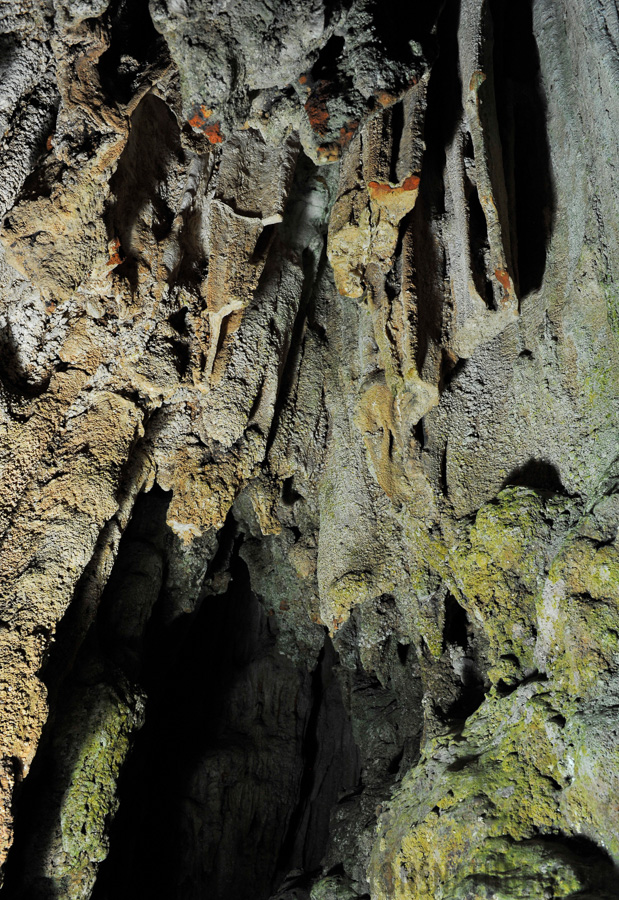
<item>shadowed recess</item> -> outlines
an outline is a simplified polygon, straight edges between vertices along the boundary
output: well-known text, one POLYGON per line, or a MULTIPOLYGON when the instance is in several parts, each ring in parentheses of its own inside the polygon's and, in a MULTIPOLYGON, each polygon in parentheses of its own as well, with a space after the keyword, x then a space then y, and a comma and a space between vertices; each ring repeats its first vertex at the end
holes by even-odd
POLYGON ((553 463, 543 459, 531 459, 511 472, 502 484, 502 488, 509 486, 520 486, 556 494, 565 494, 566 492, 562 482, 559 470, 553 463))
MULTIPOLYGON (((120 809, 111 832, 111 853, 101 868, 92 900, 133 897, 139 892, 198 900, 206 894, 217 900, 257 900, 268 897, 292 868, 315 869, 325 851, 331 807, 347 781, 352 737, 338 688, 331 672, 337 658, 328 639, 313 673, 297 667, 277 651, 277 629, 251 588, 248 569, 239 556, 242 540, 231 517, 220 538, 220 546, 229 548, 222 559, 232 577, 225 595, 204 597, 198 612, 173 628, 164 627, 156 610, 148 635, 144 680, 149 694, 146 722, 124 771, 120 787, 120 809)), ((220 564, 216 555, 211 572, 220 564)))
POLYGON ((106 15, 110 29, 110 43, 108 49, 101 56, 98 66, 102 84, 107 93, 115 100, 121 103, 127 103, 133 94, 136 80, 145 66, 153 62, 165 47, 165 42, 154 28, 150 14, 148 0, 112 0, 106 15))
POLYGON ((490 0, 494 34, 494 65, 497 112, 502 146, 509 207, 512 245, 515 257, 521 298, 541 287, 546 265, 546 252, 553 226, 556 202, 550 159, 545 95, 541 78, 539 54, 533 27, 532 0, 520 0, 516 3, 509 0, 490 0))

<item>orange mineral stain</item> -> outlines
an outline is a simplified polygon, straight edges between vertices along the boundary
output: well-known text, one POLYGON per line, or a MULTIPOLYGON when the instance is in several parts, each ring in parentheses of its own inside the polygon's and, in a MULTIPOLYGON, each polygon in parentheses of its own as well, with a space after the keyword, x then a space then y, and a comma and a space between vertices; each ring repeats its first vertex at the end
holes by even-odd
POLYGON ((405 179, 400 189, 395 190, 409 191, 413 191, 418 189, 420 182, 419 176, 411 175, 405 179))
POLYGON ((326 133, 330 116, 325 101, 318 96, 312 95, 305 104, 305 107, 312 130, 321 134, 326 133))
POLYGON ((120 252, 120 239, 116 236, 109 244, 109 251, 110 255, 107 263, 108 267, 114 267, 121 264, 124 260, 120 252))
POLYGON ((207 120, 212 116, 213 111, 202 104, 195 111, 193 115, 188 121, 189 125, 193 128, 202 131, 210 142, 214 144, 223 142, 223 136, 221 133, 220 126, 217 121, 207 125, 207 120))
POLYGON ((503 268, 497 268, 494 272, 495 277, 499 282, 506 293, 511 293, 511 283, 509 275, 507 271, 503 268))
POLYGON ((394 187, 387 183, 381 183, 374 181, 368 182, 368 188, 371 196, 375 199, 383 199, 387 197, 417 190, 419 186, 420 180, 419 176, 411 175, 405 179, 402 185, 394 187))
POLYGON ((349 120, 340 129, 339 137, 335 141, 318 146, 316 149, 319 158, 326 162, 335 161, 341 157, 341 152, 351 141, 354 136, 359 125, 359 121, 349 120))
POLYGON ((375 96, 377 101, 381 106, 386 107, 394 104, 398 100, 397 96, 389 92, 384 90, 379 90, 375 96))
POLYGON ((207 126, 202 129, 205 135, 211 144, 217 144, 223 142, 223 136, 221 132, 219 122, 215 122, 207 126))
POLYGON ((342 148, 346 147, 350 142, 354 136, 359 124, 359 121, 350 120, 340 130, 340 136, 339 143, 342 148))

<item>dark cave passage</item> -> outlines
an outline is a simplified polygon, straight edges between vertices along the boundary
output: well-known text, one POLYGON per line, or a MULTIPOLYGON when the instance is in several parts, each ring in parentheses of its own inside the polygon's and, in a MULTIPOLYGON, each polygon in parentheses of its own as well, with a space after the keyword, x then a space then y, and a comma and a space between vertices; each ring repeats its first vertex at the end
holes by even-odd
POLYGON ((136 80, 144 67, 155 60, 165 48, 165 43, 154 27, 150 14, 148 0, 113 0, 106 14, 110 29, 110 43, 106 52, 102 54, 98 65, 102 86, 112 98, 121 103, 127 103, 131 98, 136 80))
POLYGON ((546 251, 553 226, 556 203, 548 137, 546 103, 541 77, 539 54, 533 27, 533 0, 514 3, 507 0, 491 0, 490 6, 494 35, 493 59, 497 114, 502 147, 509 208, 512 247, 518 275, 520 297, 540 288, 546 265, 546 251))
POLYGON ((221 900, 257 900, 268 897, 291 869, 318 867, 327 845, 330 810, 340 791, 359 778, 350 727, 331 673, 336 657, 328 639, 313 673, 297 667, 279 653, 273 623, 252 590, 248 571, 238 554, 242 541, 231 523, 228 528, 230 586, 224 595, 205 597, 197 613, 173 634, 152 620, 144 679, 149 697, 146 724, 138 736, 120 784, 120 809, 111 833, 111 851, 98 876, 93 899, 132 897, 145 890, 151 895, 184 898, 212 897, 221 900))
MULTIPOLYGON (((371 828, 377 804, 389 795, 393 782, 417 759, 420 731, 420 685, 416 652, 388 637, 381 653, 391 673, 385 684, 362 668, 358 646, 362 638, 362 620, 355 616, 337 639, 344 665, 327 633, 314 659, 294 662, 281 651, 276 621, 252 589, 250 569, 239 553, 246 537, 232 514, 221 532, 203 584, 229 583, 223 593, 205 593, 193 612, 170 620, 170 533, 164 521, 170 496, 156 489, 139 498, 97 613, 79 649, 71 646, 81 633, 75 614, 67 619, 57 650, 62 659, 48 661, 52 708, 41 749, 20 801, 20 815, 3 894, 11 900, 47 900, 66 896, 70 882, 54 865, 66 842, 67 798, 73 795, 72 779, 84 777, 77 763, 100 725, 101 698, 118 697, 121 704, 142 692, 148 698, 142 727, 137 718, 115 792, 120 804, 108 810, 109 852, 93 872, 92 900, 122 900, 142 895, 190 900, 266 900, 284 884, 304 898, 323 867, 345 880, 340 846, 359 830, 359 819, 371 828)), ((385 596, 381 607, 391 616, 395 601, 385 596)))
POLYGON ((445 195, 444 174, 447 148, 452 140, 462 114, 461 93, 457 34, 460 20, 460 0, 448 0, 441 10, 436 29, 437 58, 432 68, 428 89, 428 98, 424 131, 425 151, 423 156, 418 201, 403 224, 406 229, 404 248, 410 259, 412 276, 418 293, 416 363, 421 373, 431 345, 439 343, 442 335, 445 301, 444 283, 446 264, 442 241, 437 240, 437 225, 445 214, 445 195))
POLYGON ((480 658, 477 638, 468 614, 452 594, 448 591, 445 600, 445 622, 443 636, 445 649, 459 648, 457 673, 461 683, 459 694, 447 710, 447 717, 455 721, 464 721, 478 709, 484 701, 488 687, 484 673, 485 666, 480 658))

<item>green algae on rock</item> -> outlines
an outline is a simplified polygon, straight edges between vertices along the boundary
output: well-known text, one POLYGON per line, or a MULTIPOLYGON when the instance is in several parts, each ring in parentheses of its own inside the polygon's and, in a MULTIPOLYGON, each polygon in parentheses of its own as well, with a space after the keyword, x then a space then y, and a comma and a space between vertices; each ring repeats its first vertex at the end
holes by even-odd
POLYGON ((614 895, 619 852, 619 554, 619 344, 617 340, 619 83, 617 14, 612 0, 306 0, 0 0, 0 744, 0 900, 130 900, 141 895, 184 900, 470 900, 599 900, 614 895))

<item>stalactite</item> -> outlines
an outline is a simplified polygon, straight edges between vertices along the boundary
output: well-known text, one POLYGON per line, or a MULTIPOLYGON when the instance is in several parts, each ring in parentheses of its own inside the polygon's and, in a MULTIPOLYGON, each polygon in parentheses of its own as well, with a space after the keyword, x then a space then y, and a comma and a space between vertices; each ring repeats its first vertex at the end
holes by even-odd
POLYGON ((619 650, 619 442, 618 19, 611 0, 448 0, 403 4, 393 0, 198 0, 0 0, 0 900, 121 900, 143 895, 185 900, 409 900, 480 898, 612 898, 619 859, 617 702, 619 650))

